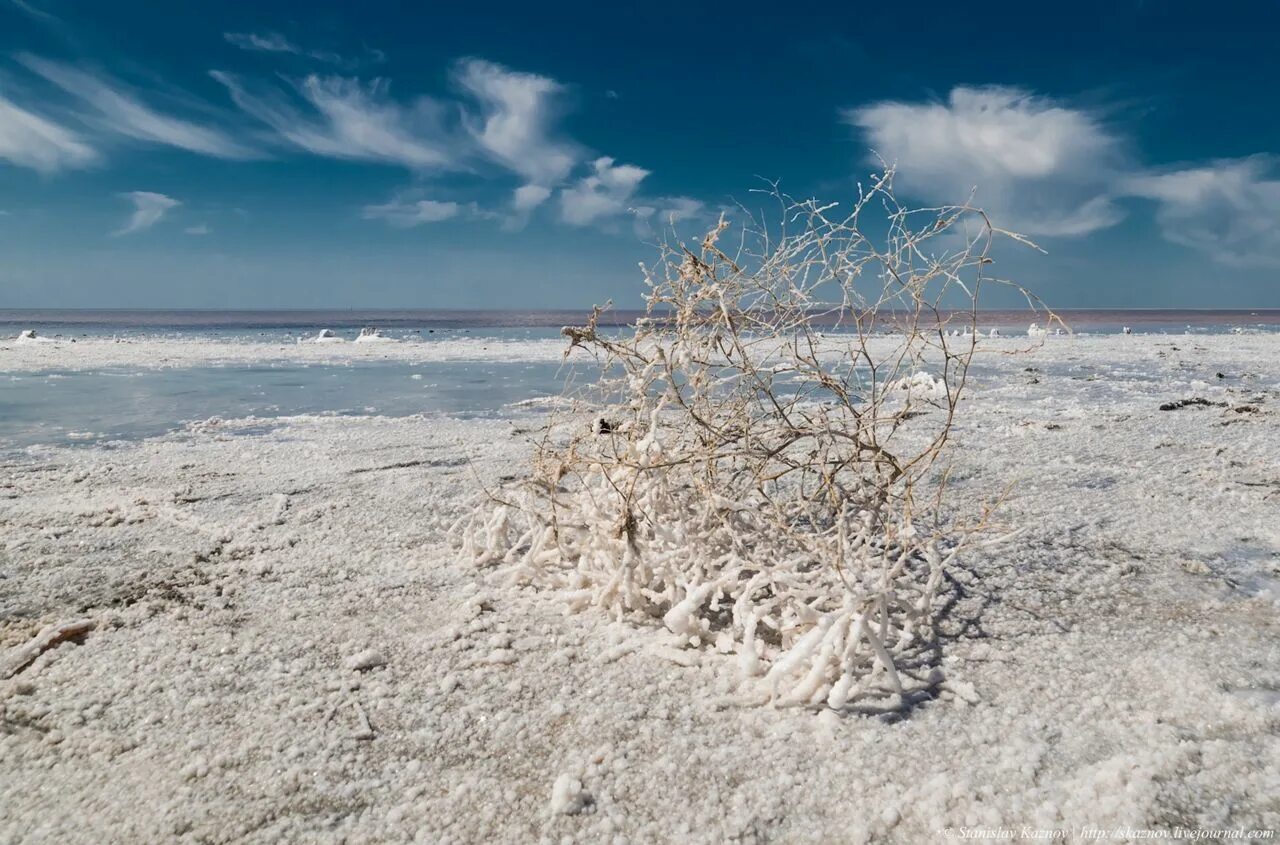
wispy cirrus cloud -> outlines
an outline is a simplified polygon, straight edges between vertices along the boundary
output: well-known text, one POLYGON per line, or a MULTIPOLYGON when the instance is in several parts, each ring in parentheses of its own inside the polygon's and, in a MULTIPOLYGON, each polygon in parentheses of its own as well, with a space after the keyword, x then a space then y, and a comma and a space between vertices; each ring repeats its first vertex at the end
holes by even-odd
POLYGON ((226 32, 223 39, 237 48, 253 52, 281 53, 300 56, 334 64, 347 64, 342 56, 332 52, 306 49, 277 32, 255 33, 244 33, 226 32))
POLYGON ((74 131, 20 107, 4 97, 0 97, 0 157, 16 165, 46 173, 87 167, 99 161, 99 153, 74 131))
POLYGON ((225 32, 224 39, 230 44, 244 50, 264 52, 276 52, 294 54, 302 54, 304 50, 278 33, 268 33, 262 34, 225 32))
POLYGON ((1156 201, 1156 222, 1164 238, 1202 253, 1223 265, 1240 268, 1280 268, 1280 180, 1273 175, 1277 162, 1274 157, 1259 155, 1246 158, 1214 161, 1206 164, 1137 175, 1126 180, 1122 187, 1128 195, 1156 201))
POLYGON ((212 77, 224 85, 239 108, 271 128, 280 139, 306 152, 325 157, 396 164, 416 171, 460 169, 462 156, 453 133, 448 130, 443 106, 431 98, 421 97, 406 105, 391 98, 389 81, 378 78, 366 84, 357 79, 334 76, 310 75, 294 84, 290 93, 271 86, 252 90, 238 78, 222 71, 211 71, 212 77))
POLYGON ((517 211, 528 211, 545 201, 551 194, 550 188, 560 184, 583 157, 582 149, 574 142, 554 136, 554 124, 564 111, 562 101, 566 88, 554 79, 536 74, 519 72, 482 59, 469 58, 456 63, 453 79, 459 88, 475 100, 479 111, 464 110, 464 125, 475 143, 485 156, 526 180, 513 196, 513 205, 517 211))
POLYGON ((160 221, 170 210, 180 205, 179 201, 163 194, 145 191, 134 191, 119 195, 123 198, 130 200, 134 206, 134 210, 125 226, 113 233, 115 237, 123 236, 139 232, 150 228, 160 221))
POLYGON ((975 202, 997 222, 1032 235, 1079 237, 1117 223, 1125 215, 1115 201, 1115 183, 1128 167, 1122 140, 1096 115, 1011 86, 963 87, 955 88, 945 102, 918 103, 885 101, 843 111, 843 120, 863 132, 871 147, 888 162, 899 165, 897 184, 904 193, 938 204, 964 202, 976 186, 975 202))
POLYGON ((61 23, 59 18, 47 11, 39 7, 34 3, 27 0, 10 0, 10 3, 19 10, 33 19, 46 24, 52 24, 56 25, 61 23))
POLYGON ((211 234, 212 230, 208 225, 203 223, 183 229, 185 234, 193 236, 203 236, 211 234))
POLYGON ((67 64, 49 60, 28 54, 20 54, 17 59, 29 69, 90 107, 91 112, 81 116, 85 121, 106 131, 141 141, 178 148, 199 154, 225 159, 242 160, 258 157, 258 153, 234 139, 221 130, 184 119, 164 114, 149 106, 122 84, 107 77, 98 77, 67 64))

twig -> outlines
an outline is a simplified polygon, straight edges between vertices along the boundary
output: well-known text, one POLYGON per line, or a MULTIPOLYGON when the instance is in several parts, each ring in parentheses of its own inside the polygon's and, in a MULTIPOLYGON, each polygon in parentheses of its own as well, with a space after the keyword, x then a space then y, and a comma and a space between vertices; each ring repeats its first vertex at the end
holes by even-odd
POLYGON ((81 636, 96 627, 94 621, 89 619, 81 619, 56 624, 45 627, 31 640, 10 650, 0 663, 0 678, 9 679, 19 673, 33 662, 44 652, 67 640, 81 636))

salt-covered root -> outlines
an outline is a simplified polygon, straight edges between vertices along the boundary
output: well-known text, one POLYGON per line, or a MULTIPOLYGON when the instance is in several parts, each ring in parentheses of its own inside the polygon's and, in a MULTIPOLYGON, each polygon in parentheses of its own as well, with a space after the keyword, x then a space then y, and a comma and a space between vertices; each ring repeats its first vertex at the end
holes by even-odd
POLYGON ((714 581, 688 590, 686 597, 672 607, 663 617, 663 623, 672 633, 695 639, 704 636, 709 629, 707 622, 697 616, 697 612, 708 599, 713 591, 719 589, 719 583, 714 581))
MULTIPOLYGON (((755 700, 759 689, 766 690, 764 700, 779 706, 862 708, 870 701, 917 700, 937 683, 902 677, 896 661, 917 658, 932 639, 932 609, 944 569, 958 550, 922 540, 910 547, 873 541, 868 532, 873 521, 851 512, 852 526, 800 541, 782 532, 759 533, 746 528, 735 514, 753 512, 720 496, 713 505, 731 516, 728 525, 706 520, 692 496, 651 479, 639 479, 633 489, 647 510, 659 517, 650 528, 636 530, 630 541, 614 532, 586 530, 586 524, 619 524, 620 514, 601 507, 614 483, 597 476, 592 484, 561 495, 556 506, 576 519, 552 526, 544 521, 548 508, 538 484, 504 490, 504 503, 493 511, 480 511, 454 527, 455 538, 469 561, 498 569, 497 577, 507 583, 558 589, 572 612, 596 608, 617 619, 646 618, 660 622, 669 633, 671 646, 646 648, 643 653, 688 666, 719 654, 736 654, 741 673, 740 694, 755 700), (731 536, 752 538, 752 548, 711 556, 698 551, 725 542, 731 536), (834 567, 814 564, 835 556, 841 543, 845 574, 860 586, 841 580, 834 567)), ((896 536, 914 535, 907 526, 893 528, 896 536)))
POLYGON ((86 618, 47 626, 43 629, 31 640, 9 651, 0 662, 0 679, 10 679, 32 663, 44 652, 64 641, 83 635, 95 627, 95 621, 86 618))

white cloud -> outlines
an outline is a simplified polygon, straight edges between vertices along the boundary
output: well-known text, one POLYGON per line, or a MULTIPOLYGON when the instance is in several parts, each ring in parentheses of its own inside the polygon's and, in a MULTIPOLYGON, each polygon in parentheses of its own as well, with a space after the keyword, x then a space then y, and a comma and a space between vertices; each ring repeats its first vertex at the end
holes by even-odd
POLYGON ((541 185, 531 184, 519 186, 513 193, 509 213, 504 216, 495 214, 491 216, 502 219, 502 228, 506 231, 518 231, 523 229, 528 223, 534 211, 545 203, 553 194, 552 189, 541 185))
POLYGON ((335 53, 305 49, 294 43, 279 33, 270 32, 261 34, 253 33, 238 33, 226 32, 223 37, 227 42, 243 50, 258 52, 281 53, 302 56, 336 64, 344 64, 343 58, 335 53))
POLYGON ((210 234, 212 231, 210 227, 206 224, 200 224, 183 229, 185 234, 195 236, 202 236, 210 234))
POLYGON ((19 107, 7 99, 0 97, 0 159, 5 159, 16 165, 47 173, 70 168, 82 168, 93 164, 98 158, 97 152, 70 130, 19 107))
POLYGON ((236 104, 244 111, 272 128, 283 139, 303 150, 320 156, 394 164, 417 170, 459 168, 459 151, 446 129, 442 106, 424 97, 405 107, 390 98, 389 82, 377 78, 366 86, 356 79, 310 75, 295 85, 296 94, 311 107, 305 113, 293 99, 274 89, 252 94, 233 76, 216 70, 210 74, 227 88, 236 104))
POLYGON ((119 195, 134 203, 134 211, 123 228, 113 233, 113 236, 121 236, 143 231, 155 225, 173 208, 182 204, 178 201, 163 194, 144 191, 135 191, 119 195))
POLYGON ((1204 165, 1132 177, 1125 182, 1124 189, 1131 195, 1154 200, 1157 204, 1156 220, 1165 239, 1203 253, 1222 264, 1235 267, 1280 267, 1280 179, 1268 177, 1276 162, 1268 156, 1254 156, 1249 158, 1217 161, 1204 165))
POLYGON ((629 209, 635 219, 634 229, 638 237, 651 237, 679 224, 691 222, 710 224, 708 209, 702 201, 688 197, 660 197, 635 206, 629 209))
POLYGON ((246 159, 255 157, 255 153, 220 131, 189 121, 162 114, 147 106, 114 81, 100 79, 68 65, 29 55, 20 55, 19 59, 27 68, 91 106, 96 111, 99 121, 107 130, 135 139, 174 147, 209 156, 230 159, 246 159))
POLYGON ((600 157, 592 163, 593 173, 580 179, 560 192, 561 220, 572 225, 585 226, 624 213, 642 180, 649 175, 649 171, 633 165, 615 165, 614 160, 608 157, 600 157))
POLYGON ((652 204, 638 205, 630 209, 637 218, 644 220, 655 220, 661 225, 692 219, 702 216, 705 211, 705 205, 702 201, 687 197, 664 197, 652 201, 652 204))
MULTIPOLYGON (((649 171, 602 156, 592 163, 588 175, 569 181, 586 156, 583 147, 556 134, 556 123, 562 112, 567 87, 548 77, 514 71, 494 63, 473 58, 456 63, 452 80, 463 98, 449 102, 423 97, 408 101, 394 100, 387 80, 310 75, 285 88, 250 84, 228 73, 214 70, 210 75, 224 85, 239 108, 271 129, 276 139, 318 156, 393 164, 421 173, 444 171, 488 174, 475 164, 486 159, 521 179, 504 211, 482 210, 475 204, 398 198, 386 204, 365 206, 363 216, 406 228, 460 216, 499 220, 506 229, 519 229, 559 191, 559 219, 580 227, 622 215, 649 171)), ((689 213, 686 199, 647 201, 650 216, 668 208, 678 215, 689 213)), ((291 51, 297 47, 285 39, 265 40, 253 48, 291 51)))
POLYGON ((888 162, 899 166, 897 185, 902 193, 935 203, 963 203, 976 186, 975 204, 985 209, 997 225, 1033 235, 1076 237, 1116 224, 1124 214, 1111 198, 1115 182, 1124 165, 1123 143, 1092 113, 1060 105, 1019 88, 995 87, 956 87, 945 103, 881 102, 843 112, 845 121, 864 132, 872 148, 888 162))
POLYGON ((406 201, 402 200, 394 200, 386 204, 366 206, 363 210, 363 217, 370 220, 377 219, 383 220, 396 228, 411 228, 422 224, 439 222, 457 217, 465 209, 456 202, 443 202, 431 200, 406 201))
POLYGON ((555 80, 534 74, 517 72, 479 58, 460 61, 455 69, 455 82, 478 101, 482 112, 479 118, 472 116, 464 120, 467 130, 484 153, 503 166, 526 179, 533 186, 553 186, 565 179, 582 155, 575 144, 552 137, 551 127, 561 110, 560 101, 565 89, 555 80))
POLYGON ((540 185, 528 184, 516 189, 513 196, 513 208, 520 212, 528 212, 544 203, 551 195, 551 189, 540 185))

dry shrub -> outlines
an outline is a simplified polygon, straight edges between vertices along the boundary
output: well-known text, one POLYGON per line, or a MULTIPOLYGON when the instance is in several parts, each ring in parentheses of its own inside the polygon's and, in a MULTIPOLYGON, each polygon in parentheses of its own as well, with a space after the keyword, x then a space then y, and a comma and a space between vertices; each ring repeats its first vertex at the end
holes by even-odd
POLYGON ((586 326, 564 329, 571 349, 593 353, 602 367, 600 381, 575 395, 576 411, 553 421, 538 444, 530 476, 487 495, 483 506, 456 527, 463 554, 481 566, 504 566, 509 582, 561 590, 573 609, 596 608, 621 620, 660 621, 682 645, 737 654, 745 689, 777 703, 845 709, 870 703, 893 710, 929 694, 940 675, 913 657, 933 641, 937 602, 947 568, 983 527, 981 512, 963 523, 942 521, 946 476, 939 463, 951 432, 977 341, 976 302, 983 285, 1011 283, 987 277, 992 240, 1005 233, 968 205, 908 211, 893 198, 891 168, 860 191, 852 210, 781 197, 785 226, 777 233, 752 220, 730 252, 722 246, 732 227, 723 219, 699 245, 665 247, 657 270, 647 270, 648 314, 628 333, 598 329, 599 308, 586 326))

